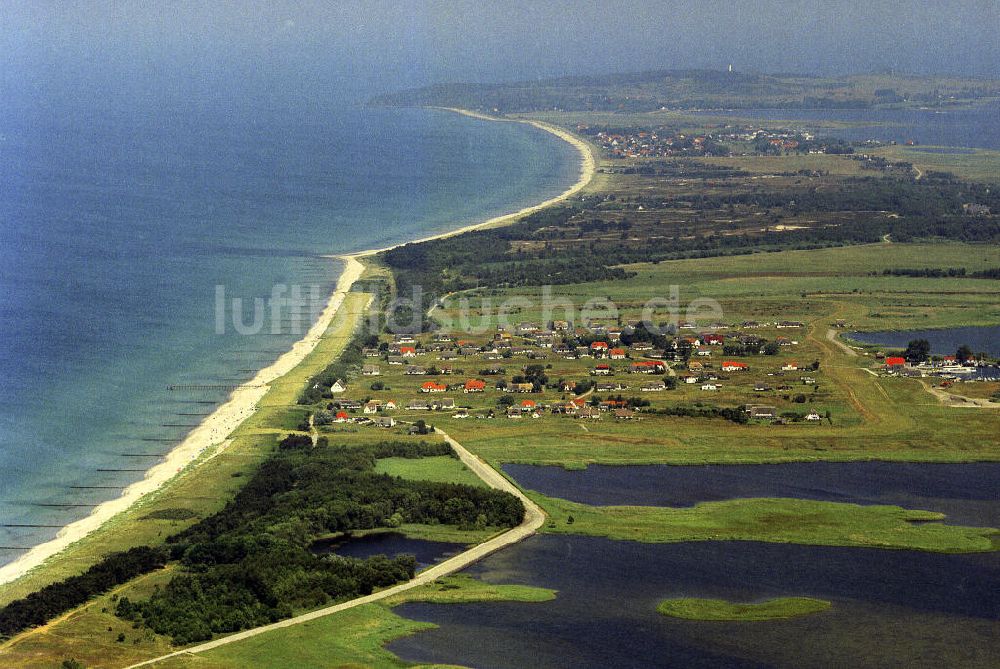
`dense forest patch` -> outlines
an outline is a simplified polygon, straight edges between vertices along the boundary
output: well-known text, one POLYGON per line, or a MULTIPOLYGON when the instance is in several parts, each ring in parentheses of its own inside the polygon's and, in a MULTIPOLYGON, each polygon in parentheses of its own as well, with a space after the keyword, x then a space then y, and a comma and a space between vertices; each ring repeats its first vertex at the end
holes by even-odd
POLYGON ((117 615, 185 644, 279 620, 297 611, 363 595, 412 577, 416 566, 412 556, 359 559, 314 554, 309 547, 320 536, 351 530, 398 526, 403 523, 447 524, 464 528, 518 525, 525 511, 519 500, 507 493, 477 486, 403 479, 375 472, 376 459, 454 455, 446 442, 383 442, 361 446, 329 443, 324 438, 313 448, 309 439, 291 435, 282 441, 274 455, 262 465, 223 509, 168 539, 165 547, 142 547, 107 557, 85 574, 62 581, 0 610, 0 635, 9 636, 41 623, 141 574, 175 561, 181 569, 145 601, 118 600, 117 615))

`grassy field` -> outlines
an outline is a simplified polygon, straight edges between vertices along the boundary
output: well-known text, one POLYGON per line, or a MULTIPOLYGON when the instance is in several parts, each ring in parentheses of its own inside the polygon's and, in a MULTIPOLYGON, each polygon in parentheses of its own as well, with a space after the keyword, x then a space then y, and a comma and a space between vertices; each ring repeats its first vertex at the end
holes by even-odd
MULTIPOLYGON (((628 280, 557 286, 557 297, 571 300, 578 314, 590 298, 609 298, 622 318, 637 318, 646 302, 654 298, 668 298, 670 286, 679 286, 682 318, 691 301, 706 297, 720 301, 726 322, 744 319, 822 317, 839 308, 859 328, 908 328, 992 324, 1000 323, 1000 307, 995 303, 996 281, 968 278, 942 279, 872 275, 888 269, 965 267, 969 272, 1000 266, 1000 247, 943 242, 936 244, 880 244, 672 261, 625 266, 638 275, 628 280)), ((461 323, 459 298, 467 301, 470 322, 483 329, 496 324, 500 316, 496 304, 514 304, 507 319, 540 320, 543 313, 541 288, 469 291, 447 304, 452 308, 443 310, 453 323, 461 323), (492 319, 481 320, 487 300, 493 307, 492 319), (519 306, 509 300, 516 297, 530 301, 533 306, 519 306)))
POLYGON ((383 647, 388 641, 436 627, 430 623, 417 622, 400 617, 391 608, 409 601, 429 602, 441 604, 490 601, 541 602, 553 599, 557 594, 552 590, 519 585, 493 585, 462 575, 438 580, 435 584, 411 591, 380 604, 369 604, 283 630, 266 634, 205 653, 197 657, 181 658, 158 665, 166 669, 226 669, 249 667, 284 669, 288 667, 357 667, 390 668, 414 666, 402 661, 383 647))
POLYGON ((760 541, 778 543, 916 550, 951 553, 982 552, 994 550, 1000 534, 996 529, 946 525, 934 522, 944 519, 943 514, 890 506, 866 506, 798 499, 751 498, 701 503, 689 508, 622 506, 596 507, 531 493, 531 497, 546 510, 550 517, 542 532, 559 534, 580 534, 614 539, 658 543, 713 540, 760 541))
POLYGON ((703 158, 698 160, 709 164, 724 165, 755 174, 772 174, 776 172, 807 170, 820 170, 832 175, 851 176, 862 176, 864 173, 859 162, 839 155, 796 155, 782 156, 736 156, 703 158))
POLYGON ((681 598, 665 600, 658 605, 657 610, 664 615, 680 619, 711 621, 760 621, 791 618, 821 612, 831 608, 830 601, 804 597, 784 597, 772 599, 758 603, 737 603, 716 599, 681 598))
POLYGON ((873 152, 890 160, 910 162, 924 172, 933 171, 949 172, 961 178, 988 183, 995 183, 1000 177, 1000 151, 985 149, 970 149, 959 152, 948 152, 947 147, 911 147, 899 145, 881 148, 873 152), (942 149, 942 151, 927 151, 927 149, 942 149))
MULTIPOLYGON (((589 463, 620 464, 670 463, 679 464, 779 462, 797 460, 852 460, 959 461, 996 459, 995 438, 1000 422, 997 411, 960 412, 940 405, 916 380, 878 377, 864 370, 878 368, 875 360, 863 354, 852 358, 827 339, 827 333, 842 319, 846 330, 1000 324, 995 281, 877 276, 885 269, 905 267, 965 267, 970 271, 1000 265, 1000 248, 945 242, 939 244, 883 244, 632 265, 638 276, 627 280, 555 287, 559 298, 569 300, 579 318, 581 304, 598 295, 614 302, 618 311, 611 320, 637 318, 647 300, 669 294, 670 285, 678 286, 682 304, 709 297, 721 306, 724 322, 802 320, 807 327, 790 331, 764 327, 753 331, 769 338, 784 334, 799 342, 778 355, 745 358, 752 370, 719 382, 721 390, 708 394, 695 385, 647 395, 653 406, 695 405, 704 402, 730 406, 758 402, 773 404, 781 410, 814 409, 832 418, 819 424, 737 425, 724 420, 649 416, 640 421, 581 421, 546 417, 527 426, 498 418, 487 422, 438 419, 452 435, 493 463, 514 462, 582 467, 589 463), (815 387, 802 387, 798 373, 782 375, 778 367, 792 359, 802 363, 820 362, 815 387), (756 393, 754 385, 787 383, 790 375, 794 391, 756 393), (798 406, 786 397, 804 392, 807 402, 798 406)), ((507 289, 464 294, 473 310, 519 297, 539 303, 538 289, 507 289)), ((567 361, 544 359, 550 378, 584 378, 593 361, 567 361)), ((511 313, 509 321, 543 321, 541 306, 511 313)), ((991 392, 991 388, 962 384, 973 396, 991 392)), ((722 355, 715 351, 706 361, 717 369, 722 355)), ((639 382, 632 375, 612 377, 634 386, 639 382)), ((456 321, 458 304, 448 305, 456 321)), ((489 394, 475 402, 491 404, 489 394)))
POLYGON ((486 484, 473 473, 458 459, 450 456, 439 456, 420 458, 388 458, 377 460, 376 471, 404 478, 439 482, 458 483, 485 487, 486 484))

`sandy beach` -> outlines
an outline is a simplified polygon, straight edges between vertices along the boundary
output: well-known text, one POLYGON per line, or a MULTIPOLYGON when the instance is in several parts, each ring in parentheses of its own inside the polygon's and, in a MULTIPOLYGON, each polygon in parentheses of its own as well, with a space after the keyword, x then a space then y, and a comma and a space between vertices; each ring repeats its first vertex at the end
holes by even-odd
POLYGON ((580 175, 577 181, 561 194, 537 204, 525 207, 515 212, 494 217, 488 220, 459 228, 383 248, 364 251, 353 255, 357 257, 369 256, 412 243, 419 243, 453 236, 474 230, 503 225, 567 199, 579 192, 591 181, 596 169, 596 161, 589 145, 562 128, 538 121, 498 118, 463 109, 443 107, 432 107, 436 109, 455 113, 477 119, 495 122, 520 123, 533 126, 556 136, 576 148, 581 157, 580 175))
POLYGON ((268 385, 292 370, 314 349, 332 322, 347 293, 364 271, 364 266, 358 259, 404 245, 452 236, 480 228, 502 225, 571 197, 585 187, 595 172, 596 162, 588 145, 561 128, 535 121, 499 119, 459 109, 446 110, 485 120, 523 123, 531 125, 550 133, 573 145, 581 154, 580 175, 577 181, 560 195, 537 204, 478 223, 384 248, 337 256, 345 265, 335 289, 321 315, 302 339, 270 365, 257 373, 254 378, 236 389, 228 400, 207 417, 179 444, 168 453, 164 460, 147 471, 143 479, 127 487, 120 496, 96 506, 89 515, 62 528, 54 539, 38 545, 11 562, 0 567, 0 585, 16 580, 99 528, 114 516, 127 510, 144 497, 160 488, 209 450, 224 448, 231 433, 255 412, 258 403, 268 391, 268 385))
POLYGON ((168 453, 164 460, 147 471, 143 479, 127 487, 120 496, 96 506, 89 515, 62 528, 54 539, 36 546, 12 562, 0 568, 0 584, 13 581, 95 530, 117 514, 126 510, 146 495, 157 490, 210 448, 221 447, 232 432, 255 411, 257 404, 267 391, 267 385, 292 370, 313 350, 329 326, 352 284, 360 277, 365 266, 352 256, 342 256, 345 267, 331 296, 321 315, 302 339, 270 365, 260 370, 255 377, 235 390, 228 400, 207 417, 179 444, 168 453))

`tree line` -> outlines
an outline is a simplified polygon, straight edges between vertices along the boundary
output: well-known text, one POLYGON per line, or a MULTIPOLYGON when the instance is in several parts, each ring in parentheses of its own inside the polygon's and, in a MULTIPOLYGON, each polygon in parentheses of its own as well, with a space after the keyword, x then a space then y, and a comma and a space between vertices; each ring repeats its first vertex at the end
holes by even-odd
POLYGON ((167 563, 168 551, 164 548, 141 546, 122 552, 111 553, 83 573, 49 585, 0 609, 0 638, 10 637, 32 627, 40 625, 60 614, 84 603, 94 596, 107 591, 136 577, 163 567, 167 563))
POLYGON ((397 527, 404 523, 446 524, 464 528, 513 527, 521 522, 525 510, 519 500, 508 493, 469 485, 407 480, 375 472, 378 457, 420 457, 453 454, 446 443, 386 441, 362 446, 331 444, 321 438, 316 446, 300 435, 290 435, 276 444, 276 448, 226 507, 167 539, 164 547, 145 546, 109 555, 85 573, 51 585, 0 610, 0 634, 8 636, 44 622, 117 585, 174 561, 180 567, 177 574, 148 598, 137 602, 123 597, 116 606, 116 615, 184 644, 205 640, 217 635, 280 620, 300 610, 352 598, 412 577, 415 566, 413 557, 356 559, 316 554, 310 548, 318 538, 352 530, 397 527))
POLYGON ((955 268, 891 268, 883 270, 882 274, 886 276, 901 276, 931 278, 977 278, 1000 279, 1000 268, 990 268, 983 270, 969 272, 965 267, 959 267, 955 268))

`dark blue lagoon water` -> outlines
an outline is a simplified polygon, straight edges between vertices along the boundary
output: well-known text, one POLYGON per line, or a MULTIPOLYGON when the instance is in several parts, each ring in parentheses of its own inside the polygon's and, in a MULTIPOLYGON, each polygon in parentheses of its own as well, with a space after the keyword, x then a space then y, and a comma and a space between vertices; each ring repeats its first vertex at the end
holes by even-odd
POLYGON ((556 466, 504 465, 503 470, 524 487, 552 496, 593 505, 691 506, 700 502, 753 497, 786 497, 860 504, 887 504, 946 513, 948 523, 1000 527, 1000 463, 943 464, 872 462, 809 462, 766 465, 730 465, 674 466, 668 465, 612 466, 592 465, 584 470, 568 470, 556 466))
POLYGON ((925 339, 930 343, 932 353, 952 356, 961 345, 968 345, 975 353, 984 352, 991 356, 1000 357, 1000 326, 981 326, 938 329, 886 331, 856 332, 849 333, 850 338, 863 343, 896 348, 905 348, 910 340, 925 339))
MULTIPOLYGON (((851 141, 864 141, 870 139, 903 143, 911 140, 926 145, 996 149, 1000 148, 1000 103, 995 101, 965 108, 945 109, 863 109, 784 110, 780 109, 746 110, 733 110, 734 117, 776 121, 781 120, 808 121, 842 121, 852 123, 850 128, 823 128, 818 131, 821 135, 838 137, 851 141)), ((705 115, 718 116, 719 112, 704 112, 705 115)))
POLYGON ((359 536, 340 537, 335 539, 317 541, 309 548, 316 554, 334 554, 346 557, 366 558, 378 555, 384 555, 390 558, 405 554, 414 555, 419 570, 459 553, 465 548, 465 544, 414 539, 397 532, 378 532, 359 536))
POLYGON ((0 565, 14 558, 20 549, 38 543, 138 478, 227 395, 227 390, 167 391, 168 385, 226 386, 248 379, 302 336, 285 316, 277 332, 244 337, 229 324, 222 335, 216 332, 216 288, 222 285, 228 297, 245 297, 245 322, 252 322, 251 297, 270 298, 274 285, 302 285, 307 297, 314 288, 324 302, 341 268, 321 255, 388 245, 487 218, 558 194, 577 178, 579 161, 575 149, 547 133, 519 124, 485 122, 444 112, 353 107, 275 111, 263 106, 192 104, 185 107, 150 107, 140 100, 127 109, 79 110, 39 105, 0 118, 0 302, 4 330, 0 345, 0 531, 0 565))
POLYGON ((492 668, 563 667, 993 667, 1000 652, 1000 561, 997 554, 953 555, 740 542, 646 544, 582 537, 541 535, 493 555, 467 571, 488 581, 525 583, 559 590, 555 600, 542 603, 406 604, 395 610, 406 617, 437 623, 439 628, 391 642, 389 649, 408 661, 492 668), (834 606, 826 612, 791 620, 742 623, 686 621, 664 617, 655 611, 659 600, 675 597, 709 597, 752 602, 779 596, 812 596, 830 600, 834 606))

